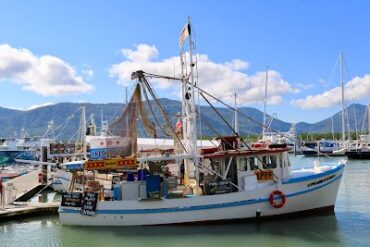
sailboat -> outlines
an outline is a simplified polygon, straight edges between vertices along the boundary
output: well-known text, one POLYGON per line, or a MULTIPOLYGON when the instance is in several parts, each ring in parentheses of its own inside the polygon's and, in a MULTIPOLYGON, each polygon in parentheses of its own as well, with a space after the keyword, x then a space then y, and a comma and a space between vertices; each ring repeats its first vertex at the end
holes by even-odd
POLYGON ((290 129, 286 132, 282 132, 272 131, 271 128, 272 122, 274 118, 273 114, 270 118, 269 123, 267 123, 267 112, 266 114, 267 105, 268 77, 269 68, 267 66, 266 71, 265 83, 264 94, 264 106, 263 119, 262 132, 262 136, 259 141, 259 142, 263 143, 274 144, 285 144, 290 148, 289 152, 291 153, 295 153, 300 152, 300 148, 298 144, 295 128, 295 124, 292 124, 290 129))
POLYGON ((334 150, 333 151, 331 155, 334 156, 344 156, 350 145, 349 141, 350 135, 350 133, 348 133, 348 140, 346 140, 345 129, 345 114, 346 116, 344 89, 344 77, 343 73, 344 73, 343 65, 344 61, 343 52, 341 52, 340 55, 340 70, 341 90, 341 98, 342 112, 341 116, 342 126, 342 143, 341 147, 334 150))
POLYGON ((368 134, 366 135, 359 135, 360 139, 355 145, 355 147, 349 148, 345 153, 346 156, 350 159, 370 159, 370 116, 369 118, 370 110, 370 104, 369 104, 367 109, 368 123, 368 134))
MULTIPOLYGON (((342 138, 341 142, 334 140, 322 140, 315 142, 306 143, 305 148, 302 153, 306 156, 318 156, 322 155, 327 156, 344 156, 349 146, 349 140, 346 140, 346 131, 345 127, 346 119, 345 96, 344 91, 344 60, 343 52, 341 52, 339 56, 340 66, 340 73, 341 95, 341 109, 342 107, 341 116, 341 123, 342 127, 341 134, 342 138)), ((333 118, 332 121, 332 133, 333 131, 333 118)), ((350 135, 348 132, 348 139, 350 135)))
MULTIPOLYGON (((176 143, 174 152, 165 152, 160 155, 141 155, 136 152, 136 141, 134 131, 126 131, 127 127, 134 130, 139 112, 147 129, 151 129, 150 122, 146 121, 140 95, 155 94, 147 78, 171 78, 139 71, 133 72, 132 78, 138 81, 130 101, 122 115, 116 122, 111 124, 112 131, 121 129, 120 135, 127 140, 129 144, 122 155, 108 160, 87 160, 84 165, 84 170, 116 171, 116 175, 121 178, 112 182, 114 196, 110 199, 103 194, 100 185, 92 181, 84 189, 83 193, 73 191, 64 194, 59 209, 59 221, 65 225, 108 226, 122 226, 197 223, 240 220, 318 212, 332 212, 345 164, 345 160, 325 167, 315 163, 314 168, 294 170, 288 160, 287 147, 283 145, 276 146, 272 145, 249 147, 237 135, 216 137, 218 147, 197 149, 197 116, 195 100, 196 89, 203 94, 208 94, 195 83, 193 69, 196 65, 194 57, 190 17, 180 36, 180 48, 186 40, 190 43, 186 61, 182 52, 181 60, 183 76, 179 79, 182 83, 182 104, 181 123, 172 128, 168 117, 164 113, 162 121, 167 122, 169 131, 173 136, 176 143), (179 178, 167 170, 169 166, 179 166, 183 177, 179 178), (128 115, 132 121, 124 125, 128 115)), ((163 114, 159 99, 157 100, 158 107, 163 114)))

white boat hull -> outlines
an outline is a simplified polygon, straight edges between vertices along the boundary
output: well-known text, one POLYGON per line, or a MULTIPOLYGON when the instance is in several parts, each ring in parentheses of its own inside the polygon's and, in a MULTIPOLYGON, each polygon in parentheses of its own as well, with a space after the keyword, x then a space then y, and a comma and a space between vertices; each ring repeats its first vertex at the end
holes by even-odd
POLYGON ((191 223, 200 222, 237 220, 276 216, 287 214, 302 213, 309 211, 324 209, 333 209, 343 171, 344 165, 338 165, 337 167, 322 173, 304 177, 292 179, 284 183, 277 184, 251 191, 245 191, 219 195, 201 196, 189 198, 173 199, 166 199, 154 201, 145 200, 117 201, 98 202, 95 216, 85 216, 80 214, 80 208, 60 207, 59 214, 61 223, 67 225, 110 226, 153 225, 168 224, 191 223), (274 208, 269 201, 269 196, 271 192, 276 190, 280 190, 286 195, 286 202, 284 206, 280 208, 274 208))
POLYGON ((51 185, 54 189, 55 191, 64 192, 69 190, 67 189, 71 186, 70 185, 72 178, 72 173, 70 172, 65 171, 61 170, 58 170, 53 179, 51 183, 51 185))
POLYGON ((345 156, 345 154, 348 149, 346 148, 341 148, 343 149, 335 150, 333 151, 331 155, 332 156, 345 156))

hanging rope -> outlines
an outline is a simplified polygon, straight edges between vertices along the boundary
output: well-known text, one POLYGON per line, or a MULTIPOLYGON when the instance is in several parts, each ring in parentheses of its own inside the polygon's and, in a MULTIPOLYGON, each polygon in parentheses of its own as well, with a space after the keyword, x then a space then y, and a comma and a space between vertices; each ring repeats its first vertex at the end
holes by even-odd
POLYGON ((166 123, 169 127, 171 132, 172 132, 173 137, 180 143, 180 145, 184 151, 185 152, 187 152, 185 147, 180 139, 170 121, 164 108, 158 98, 154 90, 147 79, 146 78, 143 71, 138 71, 136 72, 135 72, 138 77, 139 80, 142 84, 148 91, 151 95, 158 107, 166 123))

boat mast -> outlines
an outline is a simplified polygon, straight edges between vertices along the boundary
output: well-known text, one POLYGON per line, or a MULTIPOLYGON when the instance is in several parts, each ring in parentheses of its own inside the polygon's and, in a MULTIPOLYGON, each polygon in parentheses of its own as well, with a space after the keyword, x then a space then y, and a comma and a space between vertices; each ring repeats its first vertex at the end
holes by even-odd
POLYGON ((369 102, 368 109, 368 113, 367 111, 368 115, 367 113, 368 117, 368 132, 367 141, 369 144, 370 130, 370 104, 369 102))
POLYGON ((345 102, 344 93, 344 77, 343 72, 344 74, 343 65, 343 53, 341 50, 340 57, 340 72, 341 90, 341 95, 342 113, 341 117, 342 123, 342 139, 344 145, 345 139, 345 109, 344 100, 345 102))
POLYGON ((81 143, 82 145, 84 158, 87 159, 87 154, 86 137, 86 107, 84 106, 82 106, 81 112, 82 110, 81 117, 81 143))
POLYGON ((334 129, 333 116, 331 119, 331 123, 332 137, 333 142, 335 139, 334 129))
POLYGON ((239 133, 238 117, 237 102, 237 95, 235 91, 234 98, 234 110, 235 108, 234 113, 234 130, 236 135, 240 134, 239 133))
POLYGON ((193 70, 195 65, 193 62, 193 47, 191 31, 191 19, 192 18, 188 17, 189 39, 189 47, 190 69, 190 75, 191 81, 190 88, 191 96, 189 104, 189 113, 188 113, 190 118, 189 121, 189 130, 191 130, 190 134, 191 138, 189 137, 192 148, 191 149, 191 153, 194 157, 198 154, 196 154, 197 148, 197 133, 196 122, 195 103, 194 76, 194 72, 193 70))
POLYGON ((266 72, 265 89, 264 102, 264 106, 263 123, 263 131, 262 136, 264 137, 266 133, 266 111, 267 97, 267 93, 268 77, 268 65, 266 68, 266 72))
POLYGON ((185 160, 185 171, 192 165, 194 165, 195 170, 196 188, 196 193, 197 195, 199 184, 199 171, 198 167, 197 146, 197 137, 196 118, 195 105, 194 72, 193 49, 191 19, 192 18, 188 17, 188 22, 182 31, 180 39, 181 59, 182 75, 183 81, 182 90, 184 122, 183 129, 184 142, 186 149, 188 153, 192 158, 193 163, 195 164, 191 164, 191 160, 185 160), (186 57, 182 48, 182 42, 188 36, 189 48, 189 52, 190 74, 187 74, 186 63, 186 57))

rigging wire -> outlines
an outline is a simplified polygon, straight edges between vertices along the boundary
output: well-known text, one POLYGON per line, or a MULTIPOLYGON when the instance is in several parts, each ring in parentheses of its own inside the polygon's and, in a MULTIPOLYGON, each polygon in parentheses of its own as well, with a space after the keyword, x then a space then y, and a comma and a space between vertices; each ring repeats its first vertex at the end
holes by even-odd
MULTIPOLYGON (((203 119, 204 122, 205 120, 205 125, 216 134, 218 138, 226 143, 227 145, 232 146, 232 143, 231 143, 217 132, 207 120, 203 119)), ((267 167, 267 166, 266 162, 262 161, 264 160, 260 158, 255 154, 253 154, 257 159, 258 160, 260 161, 262 165, 267 167)), ((245 144, 246 143, 242 140, 240 141, 250 149, 248 150, 253 152, 253 150, 249 148, 249 146, 245 144)), ((256 165, 258 170, 261 171, 263 171, 259 166, 258 162, 256 165)), ((279 180, 279 179, 274 173, 273 176, 277 179, 275 180, 279 180)), ((221 150, 221 148, 219 145, 218 149, 221 150)), ((214 173, 218 175, 220 174, 214 173)), ((238 186, 237 188, 239 188, 238 186)))
POLYGON ((157 118, 152 106, 150 103, 149 97, 148 97, 147 93, 146 89, 147 90, 145 86, 143 86, 144 91, 143 89, 144 96, 146 100, 148 103, 149 108, 154 120, 156 124, 162 131, 165 135, 169 135, 165 129, 163 128, 161 124, 157 118))
POLYGON ((79 109, 77 109, 68 117, 58 126, 51 131, 50 134, 54 133, 54 136, 57 130, 59 131, 59 134, 55 136, 55 140, 56 138, 57 140, 67 126, 68 122, 75 117, 75 115, 79 110, 80 112, 80 107, 77 108, 79 109))
MULTIPOLYGON (((220 100, 218 100, 219 102, 220 103, 229 108, 237 112, 241 115, 245 117, 256 124, 262 126, 266 126, 253 119, 245 114, 244 114, 237 109, 225 103, 220 100)), ((284 137, 290 140, 295 141, 299 141, 298 137, 297 139, 290 138, 290 137, 270 128, 271 132, 279 134, 284 137)), ((201 91, 201 92, 207 95, 212 98, 216 99, 218 99, 209 93, 199 88, 197 89, 201 91)), ((318 148, 318 154, 320 154, 328 157, 334 159, 334 158, 324 153, 321 153, 318 148)), ((225 118, 222 118, 231 130, 235 133, 236 133, 234 129, 223 119, 225 118)), ((243 141, 244 146, 245 144, 247 148, 251 150, 249 146, 249 145, 244 142, 243 141)), ((215 110, 215 108, 211 106, 214 110, 215 110)))
POLYGON ((164 109, 164 108, 158 99, 158 98, 153 88, 152 88, 150 83, 146 78, 143 73, 139 73, 139 81, 145 85, 158 107, 163 117, 170 129, 173 135, 177 140, 180 144, 184 151, 187 152, 185 147, 173 127, 170 120, 169 120, 165 110, 164 109))
MULTIPOLYGON (((228 104, 220 100, 206 91, 195 85, 194 87, 198 89, 199 91, 205 95, 206 95, 215 100, 226 107, 238 113, 242 116, 246 118, 251 122, 262 127, 267 127, 256 120, 245 114, 238 109, 236 109, 228 104)), ((184 79, 174 77, 157 75, 145 72, 142 71, 143 75, 154 78, 163 78, 171 80, 181 81, 184 79)), ((279 134, 289 140, 295 141, 300 141, 299 137, 295 139, 283 134, 278 131, 271 128, 271 132, 279 134)), ((326 156, 330 158, 335 159, 324 153, 320 153, 318 149, 319 154, 326 156)), ((251 149, 250 148, 249 145, 244 142, 243 144, 245 144, 247 148, 251 149)), ((191 83, 187 80, 185 81, 189 84, 191 83)), ((233 128, 231 128, 234 132, 233 128)), ((230 124, 227 125, 230 126, 230 124)))
MULTIPOLYGON (((199 134, 201 138, 201 149, 203 146, 203 142, 202 124, 202 120, 200 113, 199 115, 198 119, 199 129, 199 134)), ((198 65, 198 57, 199 56, 195 55, 195 66, 196 78, 195 85, 197 85, 199 86, 198 65)), ((196 32, 194 28, 192 29, 193 33, 193 39, 194 37, 193 47, 194 53, 197 54, 196 51, 196 32)), ((197 90, 198 102, 198 110, 199 114, 201 111, 200 100, 200 94, 199 90, 197 90)))
POLYGON ((210 106, 216 113, 226 124, 232 131, 234 135, 235 134, 237 137, 238 135, 238 134, 234 129, 222 115, 217 110, 209 101, 204 95, 201 91, 200 94, 203 98, 210 106))

